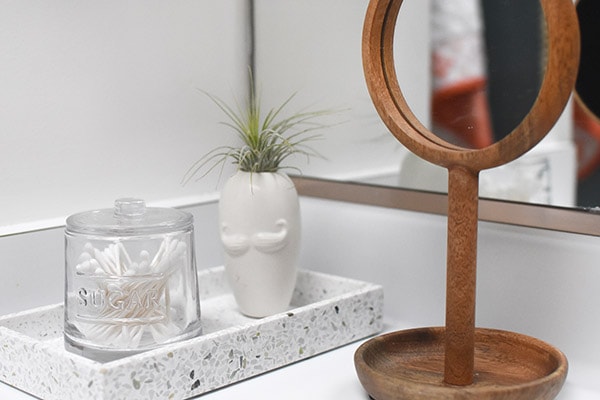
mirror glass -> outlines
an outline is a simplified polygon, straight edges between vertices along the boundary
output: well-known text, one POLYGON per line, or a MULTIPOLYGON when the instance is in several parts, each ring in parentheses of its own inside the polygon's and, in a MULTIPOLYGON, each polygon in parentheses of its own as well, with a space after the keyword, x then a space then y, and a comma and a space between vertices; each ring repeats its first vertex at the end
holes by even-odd
MULTIPOLYGON (((510 133, 528 111, 536 97, 544 74, 544 53, 545 31, 540 2, 536 0, 404 0, 396 26, 394 57, 399 83, 413 112, 426 127, 441 135, 458 136, 453 142, 474 147, 488 145, 510 133), (444 97, 437 75, 447 67, 447 62, 436 51, 436 46, 449 45, 453 55, 457 53, 451 44, 460 30, 453 21, 462 22, 480 37, 465 44, 467 56, 460 63, 474 71, 471 89, 462 99, 458 95, 444 97), (448 13, 446 33, 434 31, 441 23, 434 18, 441 10, 448 13), (490 127, 486 131, 471 128, 481 119, 490 127), (456 135, 449 128, 457 125, 467 132, 456 135), (479 54, 477 63, 473 63, 473 51, 479 54), (469 20, 469 15, 478 15, 477 21, 469 20), (487 112, 479 113, 482 103, 487 112), (459 110, 472 109, 469 115, 459 110), (458 9, 464 9, 467 14, 459 14, 458 9)), ((350 111, 343 117, 347 121, 329 132, 318 146, 326 160, 315 160, 300 166, 305 177, 317 177, 440 192, 447 191, 447 177, 445 169, 429 164, 410 153, 387 131, 373 107, 364 82, 360 45, 367 0, 342 5, 335 1, 307 0, 303 2, 281 1, 275 5, 265 0, 255 0, 255 11, 257 75, 267 94, 296 91, 307 104, 323 104, 347 106, 350 111)), ((480 193, 482 197, 573 207, 578 204, 576 195, 578 162, 573 131, 572 105, 570 103, 562 116, 545 139, 526 155, 502 167, 484 171, 480 174, 480 193)))
MULTIPOLYGON (((432 0, 430 12, 431 94, 431 130, 446 141, 465 148, 483 148, 503 138, 515 128, 529 111, 539 91, 544 70, 543 22, 541 6, 537 1, 510 0, 506 1, 454 0, 432 0)), ((408 85, 405 75, 399 74, 404 80, 399 80, 400 89, 408 85)), ((423 121, 427 121, 429 116, 417 115, 423 121)), ((415 41, 414 46, 423 46, 420 42, 415 41)), ((412 99, 407 96, 409 107, 412 99)))
POLYGON ((591 0, 579 0, 577 4, 577 14, 580 22, 581 42, 581 54, 579 72, 576 85, 576 90, 578 95, 587 108, 596 116, 600 116, 600 96, 598 95, 600 87, 600 54, 597 43, 600 36, 600 24, 597 23, 600 19, 600 5, 597 1, 591 0))
POLYGON ((576 93, 574 105, 574 115, 575 137, 579 158, 578 181, 578 206, 597 207, 600 203, 600 94, 600 52, 598 52, 600 35, 600 4, 593 0, 578 0, 577 5, 577 14, 580 22, 581 42, 581 54, 579 72, 576 85, 576 93))
MULTIPOLYGON (((422 121, 430 121, 428 128, 445 141, 464 148, 480 149, 499 141, 512 132, 530 110, 539 92, 545 69, 545 22, 539 1, 431 0, 429 8, 429 43, 414 41, 413 46, 428 46, 431 59, 429 71, 431 78, 429 115, 415 114, 422 121)), ((508 165, 482 172, 480 195, 486 197, 549 204, 565 201, 553 193, 550 159, 543 155, 530 155, 508 165)), ((403 187, 445 192, 447 188, 447 172, 408 153, 401 165, 398 184, 403 187)), ((409 87, 412 77, 397 71, 400 88, 409 87)), ((404 24, 409 16, 401 8, 397 24, 404 24)), ((397 69, 403 69, 402 54, 395 54, 397 69)), ((409 92, 405 97, 410 107, 413 101, 409 92)), ((571 195, 567 195, 566 203, 571 204, 571 195)), ((396 40, 402 40, 401 35, 396 35, 396 40)))

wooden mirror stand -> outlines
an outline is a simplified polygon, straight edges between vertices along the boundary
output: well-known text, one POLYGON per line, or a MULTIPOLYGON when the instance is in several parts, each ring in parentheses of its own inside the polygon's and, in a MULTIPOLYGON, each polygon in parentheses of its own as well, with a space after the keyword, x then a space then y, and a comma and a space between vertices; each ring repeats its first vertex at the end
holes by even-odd
POLYGON ((367 11, 363 34, 363 62, 368 89, 379 115, 393 135, 412 152, 424 159, 448 169, 449 173, 446 313, 446 328, 425 328, 388 334, 363 344, 355 354, 355 363, 360 380, 371 396, 378 400, 391 399, 552 399, 557 395, 566 376, 568 362, 561 352, 535 339, 514 333, 475 328, 475 300, 478 210, 478 177, 481 170, 499 166, 514 160, 532 148, 547 134, 562 112, 570 96, 576 79, 579 56, 579 33, 576 14, 571 0, 540 0, 546 21, 547 64, 539 93, 530 111, 510 134, 498 142, 479 150, 462 148, 445 141, 424 127, 411 111, 397 82, 392 51, 396 21, 403 0, 372 0, 367 11))

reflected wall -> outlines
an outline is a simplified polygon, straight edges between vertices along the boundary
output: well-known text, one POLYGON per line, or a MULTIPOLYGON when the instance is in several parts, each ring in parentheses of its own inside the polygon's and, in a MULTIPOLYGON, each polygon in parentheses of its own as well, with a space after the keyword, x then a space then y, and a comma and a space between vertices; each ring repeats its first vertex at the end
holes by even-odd
MULTIPOLYGON (((255 26, 256 32, 255 49, 256 77, 262 88, 265 101, 281 101, 290 93, 297 92, 296 105, 317 105, 319 109, 332 107, 346 109, 336 118, 343 122, 329 130, 317 146, 326 159, 298 160, 305 176, 315 176, 346 180, 359 180, 396 184, 400 162, 407 152, 388 132, 376 113, 367 90, 362 68, 361 50, 362 28, 368 0, 287 0, 281 1, 255 0, 255 26)), ((428 115, 429 99, 426 88, 430 86, 430 76, 423 72, 431 68, 427 46, 417 45, 429 42, 428 24, 429 1, 405 1, 402 22, 397 25, 399 38, 395 50, 403 61, 399 74, 411 81, 404 89, 414 100, 413 106, 421 115, 428 115)))
MULTIPOLYGON (((303 167, 304 175, 389 185, 423 190, 446 191, 447 177, 444 169, 431 165, 408 152, 389 134, 372 107, 364 82, 360 44, 363 20, 368 1, 347 2, 337 1, 280 1, 276 6, 265 0, 257 0, 255 4, 256 46, 256 69, 266 93, 282 99, 283 93, 299 90, 300 98, 308 104, 342 105, 348 108, 348 122, 328 132, 319 149, 328 159, 313 161, 303 167)), ((542 143, 522 158, 499 170, 483 171, 480 195, 487 197, 565 206, 573 206, 575 202, 576 178, 576 155, 572 135, 570 107, 542 143)), ((407 1, 403 3, 396 29, 395 58, 399 83, 414 112, 428 127, 431 123, 432 66, 430 20, 432 1, 407 1)), ((537 49, 531 50, 533 60, 514 58, 503 49, 500 53, 489 57, 489 63, 504 65, 523 79, 540 81, 540 61, 544 55, 537 49)), ((512 92, 506 89, 506 77, 496 73, 501 78, 488 83, 496 90, 495 103, 504 102, 503 109, 497 113, 504 117, 517 102, 517 96, 527 101, 529 93, 516 93, 524 86, 519 79, 514 79, 512 92)), ((521 26, 528 26, 526 18, 537 19, 539 29, 544 30, 535 14, 540 9, 529 2, 522 14, 506 15, 507 25, 515 24, 508 17, 520 19, 521 26)), ((489 15, 498 11, 484 7, 483 24, 487 23, 489 15)), ((493 27, 501 38, 507 26, 493 27)), ((514 31, 512 44, 521 42, 514 31)), ((524 2, 510 1, 508 5, 519 6, 524 2)), ((500 137, 509 132, 499 132, 500 137)), ((526 49, 518 49, 519 55, 526 49)))

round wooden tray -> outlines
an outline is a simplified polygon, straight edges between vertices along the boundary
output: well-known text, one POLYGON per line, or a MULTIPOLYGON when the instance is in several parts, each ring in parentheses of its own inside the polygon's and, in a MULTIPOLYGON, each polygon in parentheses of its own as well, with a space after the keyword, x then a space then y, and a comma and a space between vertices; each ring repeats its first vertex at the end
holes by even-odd
POLYGON ((376 400, 399 399, 450 400, 454 399, 501 400, 550 400, 557 396, 566 378, 568 366, 566 357, 557 349, 537 339, 515 333, 497 330, 477 328, 475 332, 475 368, 473 384, 465 386, 453 386, 444 383, 444 354, 445 350, 444 327, 423 328, 394 332, 374 338, 361 345, 355 354, 355 365, 360 381, 369 394, 376 400))

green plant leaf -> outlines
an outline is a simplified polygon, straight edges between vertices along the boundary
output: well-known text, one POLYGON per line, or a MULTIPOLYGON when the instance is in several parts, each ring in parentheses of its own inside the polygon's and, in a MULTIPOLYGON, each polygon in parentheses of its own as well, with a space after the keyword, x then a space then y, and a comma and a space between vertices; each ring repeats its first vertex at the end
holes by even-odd
POLYGON ((308 144, 323 137, 314 131, 323 130, 333 125, 319 122, 320 118, 338 113, 341 110, 305 110, 293 113, 287 116, 282 115, 296 95, 295 93, 286 98, 279 106, 272 108, 263 116, 261 112, 261 103, 255 87, 254 81, 250 72, 250 94, 242 106, 236 99, 234 108, 218 97, 201 90, 224 114, 227 118, 222 124, 231 128, 236 134, 241 143, 237 146, 220 146, 210 151, 204 155, 191 166, 185 174, 182 183, 186 184, 193 178, 201 179, 220 166, 221 175, 228 159, 241 170, 254 173, 267 172, 276 172, 284 168, 299 171, 298 167, 288 166, 284 164, 289 157, 296 154, 309 158, 323 156, 308 144))

